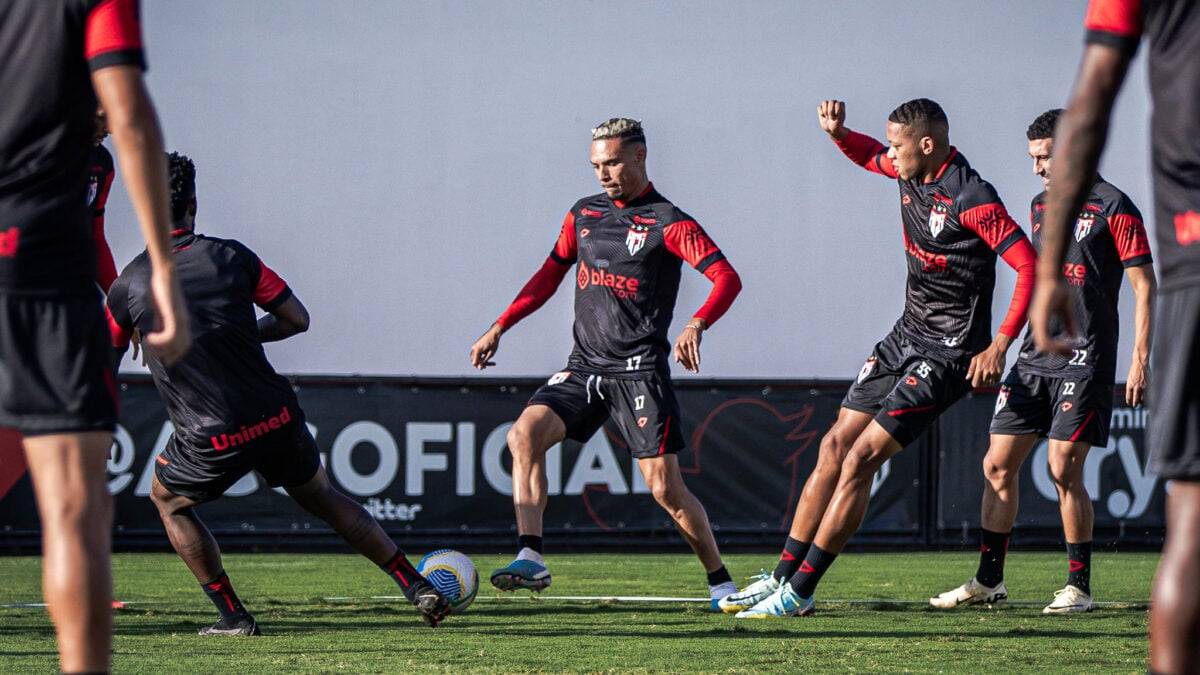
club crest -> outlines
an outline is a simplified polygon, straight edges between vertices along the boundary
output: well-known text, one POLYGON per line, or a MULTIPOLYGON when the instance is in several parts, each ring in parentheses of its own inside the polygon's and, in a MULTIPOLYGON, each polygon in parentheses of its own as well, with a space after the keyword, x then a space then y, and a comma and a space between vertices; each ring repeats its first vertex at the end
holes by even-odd
POLYGON ((877 362, 877 357, 873 354, 863 365, 857 378, 857 382, 861 383, 874 369, 877 362))
POLYGON ((654 221, 644 222, 639 222, 645 219, 636 216, 627 233, 626 244, 630 255, 636 255, 644 246, 647 240, 650 226, 654 221))
POLYGON ((1083 238, 1087 237, 1092 230, 1095 220, 1094 216, 1088 212, 1080 216, 1076 221, 1074 229, 1074 237, 1077 242, 1081 242, 1083 238))
POLYGON ((943 229, 945 225, 945 221, 948 211, 947 206, 939 201, 935 201, 930 211, 928 223, 931 236, 936 238, 943 229))
POLYGON ((1002 386, 997 396, 994 413, 999 413, 1005 406, 1009 397, 1010 391, 1009 387, 1005 386, 1002 386))

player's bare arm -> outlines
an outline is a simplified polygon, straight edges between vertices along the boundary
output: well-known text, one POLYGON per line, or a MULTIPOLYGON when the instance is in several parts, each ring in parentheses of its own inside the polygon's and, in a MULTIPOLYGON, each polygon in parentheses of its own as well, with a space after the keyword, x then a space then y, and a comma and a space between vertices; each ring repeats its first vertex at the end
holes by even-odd
POLYGON ((832 138, 839 141, 844 139, 849 133, 844 125, 845 119, 845 105, 843 101, 833 100, 825 100, 818 106, 818 115, 821 128, 832 138))
POLYGON ((260 338, 263 343, 283 340, 308 330, 310 319, 308 310, 294 293, 284 302, 259 319, 257 323, 260 338))
POLYGON ((144 347, 153 350, 157 358, 171 364, 182 357, 190 345, 188 319, 171 252, 166 177, 167 173, 161 132, 156 114, 145 88, 140 67, 128 65, 114 65, 97 70, 92 75, 93 86, 106 115, 126 186, 138 220, 152 266, 151 287, 156 307, 159 324, 154 332, 144 336, 144 347))
POLYGON ((698 373, 700 365, 700 346, 703 331, 707 328, 707 322, 702 318, 693 318, 684 329, 674 343, 674 360, 690 372, 698 373))
POLYGON ((1077 334, 1071 297, 1061 271, 1071 226, 1094 180, 1102 147, 1107 134, 1113 102, 1127 71, 1130 57, 1120 50, 1100 44, 1091 44, 1086 47, 1070 102, 1057 127, 1055 135, 1055 189, 1048 194, 1041 236, 1042 247, 1038 267, 1038 280, 1031 306, 1030 321, 1035 343, 1040 350, 1069 355, 1072 338, 1077 334), (1049 328, 1052 317, 1059 317, 1067 332, 1067 336, 1056 339, 1049 328))
POLYGON ((487 367, 494 366, 496 362, 492 360, 498 349, 500 338, 505 330, 498 322, 492 324, 489 328, 473 345, 470 352, 471 363, 477 370, 483 370, 487 367))
POLYGON ((1130 368, 1126 381, 1126 403, 1131 406, 1144 404, 1149 375, 1149 357, 1152 334, 1154 303, 1157 287, 1156 277, 1151 263, 1127 268, 1126 272, 1135 294, 1134 333, 1134 344, 1130 368))

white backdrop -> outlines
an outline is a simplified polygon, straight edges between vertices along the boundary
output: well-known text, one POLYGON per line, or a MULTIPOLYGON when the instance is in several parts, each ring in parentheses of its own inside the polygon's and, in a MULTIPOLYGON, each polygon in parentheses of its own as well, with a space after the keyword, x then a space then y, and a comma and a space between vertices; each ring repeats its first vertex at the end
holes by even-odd
MULTIPOLYGON (((640 118, 648 131, 650 176, 660 190, 703 224, 741 274, 746 288, 727 316, 705 335, 701 376, 849 378, 902 311, 904 266, 896 185, 850 164, 818 128, 814 109, 824 97, 847 100, 849 126, 882 139, 886 115, 902 101, 925 95, 940 102, 950 117, 952 142, 999 191, 1016 220, 1028 229, 1028 201, 1041 188, 1026 154, 1025 126, 1041 111, 1065 104, 1082 49, 1083 0, 796 2, 792 0, 443 1, 161 0, 142 4, 150 83, 170 148, 192 156, 198 165, 199 231, 246 242, 290 283, 313 314, 311 332, 268 348, 281 372, 317 374, 467 375, 469 346, 505 307, 551 249, 566 209, 579 197, 599 191, 587 161, 590 127, 612 115, 640 118)), ((562 367, 571 344, 571 285, 566 282, 551 302, 504 337, 494 375, 544 375, 562 367)), ((1119 104, 1102 172, 1151 215, 1146 136, 1148 97, 1141 57, 1119 104)), ((108 210, 108 234, 120 268, 142 248, 119 175, 108 210)), ((671 339, 708 294, 708 280, 686 272, 671 339)), ((1126 283, 1122 306, 1125 322, 1117 379, 1124 380, 1132 331, 1132 293, 1126 283)), ((993 324, 1006 309, 1014 277, 1001 262, 993 324)))

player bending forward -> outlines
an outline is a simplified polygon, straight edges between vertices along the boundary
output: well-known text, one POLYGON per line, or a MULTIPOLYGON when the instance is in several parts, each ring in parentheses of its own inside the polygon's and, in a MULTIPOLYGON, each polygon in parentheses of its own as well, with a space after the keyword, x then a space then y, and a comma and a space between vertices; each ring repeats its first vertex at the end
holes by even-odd
POLYGON ((503 591, 519 588, 538 590, 550 585, 550 575, 543 563, 542 517, 547 503, 546 451, 567 437, 584 443, 611 417, 621 431, 655 499, 669 514, 705 568, 713 602, 736 589, 722 560, 703 507, 683 482, 676 454, 685 448, 668 362, 671 346, 667 339, 684 261, 713 281, 713 290, 674 344, 674 359, 689 371, 699 372, 701 334, 726 311, 742 287, 738 275, 700 225, 657 192, 646 175, 646 140, 640 122, 616 117, 593 129, 590 162, 605 192, 579 200, 567 214, 552 253, 506 311, 473 346, 469 357, 478 370, 491 365, 503 332, 547 302, 571 267, 576 264, 574 346, 566 367, 536 391, 506 437, 513 460, 513 496, 519 535, 517 560, 491 574, 492 584, 503 591))
MULTIPOLYGON (((156 462, 151 494, 172 544, 221 614, 215 625, 199 630, 202 635, 260 635, 257 623, 238 598, 224 570, 217 543, 193 508, 216 499, 250 470, 258 471, 270 486, 281 486, 306 510, 330 524, 350 546, 376 564, 398 584, 429 626, 436 627, 449 612, 449 602, 413 566, 364 508, 333 488, 319 461, 317 449, 291 386, 268 363, 261 343, 285 339, 308 329, 308 312, 284 281, 242 243, 195 234, 195 167, 189 158, 173 153, 168 157, 174 254, 194 335, 193 349, 180 362, 167 367, 151 355, 147 363, 175 430, 156 462), (268 313, 256 322, 254 305, 268 313)), ((108 297, 115 346, 124 350, 134 331, 146 331, 154 319, 148 308, 148 260, 143 252, 128 265, 113 284, 108 297)))

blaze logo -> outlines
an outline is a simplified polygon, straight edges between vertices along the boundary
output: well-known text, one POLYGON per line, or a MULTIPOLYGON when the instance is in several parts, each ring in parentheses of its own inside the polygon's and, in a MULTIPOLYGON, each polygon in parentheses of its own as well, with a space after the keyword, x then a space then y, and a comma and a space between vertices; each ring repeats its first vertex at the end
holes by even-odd
POLYGON ((547 385, 556 385, 568 380, 571 374, 570 371, 560 371, 551 376, 547 381, 547 385))
POLYGON ((1095 220, 1095 216, 1089 213, 1084 213, 1077 218, 1074 229, 1074 237, 1077 242, 1080 242, 1092 231, 1095 220))
POLYGON ((946 272, 948 269, 948 260, 946 255, 937 253, 927 252, 909 239, 906 232, 904 239, 905 249, 907 253, 922 263, 922 272, 946 272))
POLYGON ((635 215, 633 218, 633 223, 641 225, 646 225, 648 226, 656 224, 656 219, 649 217, 644 217, 640 215, 635 215))
POLYGON ((877 355, 873 355, 868 358, 862 367, 856 381, 861 383, 874 369, 877 362, 877 355))
POLYGON ((1010 394, 1010 388, 1006 386, 1002 386, 997 396, 994 410, 994 414, 998 414, 1005 406, 1010 394))
POLYGON ((1200 241, 1200 213, 1190 210, 1185 213, 1179 213, 1175 215, 1174 222, 1177 242, 1182 246, 1187 246, 1200 241))
POLYGON ((585 290, 590 286, 608 287, 614 296, 625 299, 636 299, 640 282, 637 278, 612 274, 602 269, 590 268, 581 259, 578 266, 577 283, 580 290, 585 290))
POLYGON ((1085 265, 1081 263, 1065 263, 1063 267, 1063 274, 1068 284, 1074 286, 1084 286, 1086 281, 1087 269, 1085 265))
POLYGON ((589 207, 583 207, 580 211, 580 215, 586 217, 594 218, 598 218, 602 216, 602 212, 588 208, 589 207))
POLYGON ((15 257, 18 251, 20 231, 17 227, 13 227, 0 234, 0 257, 15 257))
MULTIPOLYGON (((627 233, 626 242, 630 255, 636 255, 644 246, 648 237, 649 226, 644 219, 639 216, 634 216, 634 222, 630 227, 627 233)), ((650 219, 649 223, 652 224, 654 221, 650 219)))
POLYGON ((929 214, 928 225, 932 236, 936 238, 943 229, 948 212, 948 208, 943 202, 935 200, 929 214))

